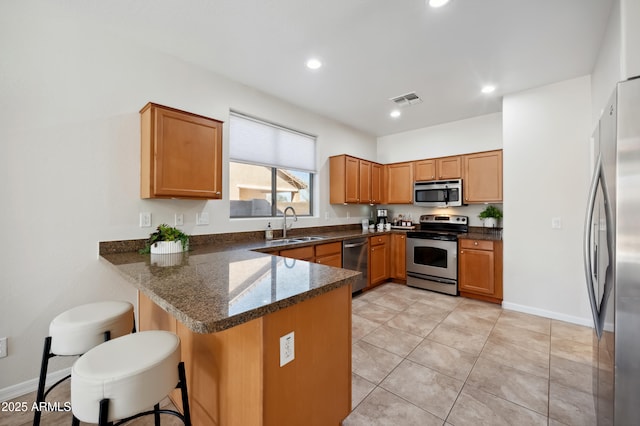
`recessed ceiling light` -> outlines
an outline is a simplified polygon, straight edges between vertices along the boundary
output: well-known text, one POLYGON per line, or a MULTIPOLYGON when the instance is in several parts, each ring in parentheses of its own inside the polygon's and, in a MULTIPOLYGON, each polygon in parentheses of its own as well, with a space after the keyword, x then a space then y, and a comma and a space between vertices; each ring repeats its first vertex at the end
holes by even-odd
POLYGON ((390 112, 390 116, 393 118, 397 118, 400 117, 401 113, 399 110, 394 110, 390 112))
POLYGON ((481 92, 485 94, 489 94, 495 91, 496 89, 496 87, 492 85, 484 85, 486 86, 482 87, 481 92))
POLYGON ((445 5, 450 1, 448 0, 428 0, 428 3, 430 7, 436 8, 441 7, 445 5))
POLYGON ((306 65, 309 69, 316 70, 314 69, 319 69, 322 65, 321 61, 315 58, 311 58, 313 59, 309 59, 306 63, 306 65))

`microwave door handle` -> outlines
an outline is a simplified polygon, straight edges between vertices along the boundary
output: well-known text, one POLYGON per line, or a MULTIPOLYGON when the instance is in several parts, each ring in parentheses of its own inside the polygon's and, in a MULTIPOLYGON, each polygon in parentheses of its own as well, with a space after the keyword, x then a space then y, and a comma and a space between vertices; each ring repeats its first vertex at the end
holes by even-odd
POLYGON ((602 332, 600 325, 598 304, 597 304, 594 284, 593 263, 591 253, 591 237, 593 221, 593 214, 595 206, 598 185, 600 182, 601 172, 601 155, 599 155, 596 164, 589 192, 588 202, 585 223, 583 241, 583 249, 585 273, 588 294, 594 322, 595 330, 599 340, 602 332))
POLYGON ((449 202, 449 190, 447 185, 445 185, 444 192, 444 202, 446 206, 449 202))

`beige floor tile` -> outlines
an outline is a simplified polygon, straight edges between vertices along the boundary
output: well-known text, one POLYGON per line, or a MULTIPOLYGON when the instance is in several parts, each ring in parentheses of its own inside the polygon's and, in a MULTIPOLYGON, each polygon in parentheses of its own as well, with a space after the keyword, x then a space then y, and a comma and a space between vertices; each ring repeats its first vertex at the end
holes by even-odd
POLYGON ((461 310, 461 306, 459 306, 450 313, 441 323, 444 324, 461 328, 468 328, 474 332, 487 337, 495 325, 495 320, 486 319, 482 317, 475 316, 472 312, 461 310))
POLYGON ((593 369, 592 365, 573 361, 552 355, 550 365, 550 381, 568 387, 574 388, 586 393, 593 393, 593 369))
POLYGON ((559 357, 573 361, 591 365, 593 362, 593 348, 591 343, 584 343, 574 340, 570 340, 555 338, 552 337, 551 342, 551 347, 550 351, 551 355, 559 357))
POLYGON ((431 304, 418 301, 407 308, 402 312, 406 314, 412 315, 418 318, 422 318, 440 322, 450 314, 451 310, 431 304))
POLYGON ((381 388, 377 388, 343 421, 343 426, 442 426, 444 421, 391 393, 381 388))
POLYGON ((572 340, 587 345, 591 345, 593 341, 593 328, 578 325, 556 320, 551 320, 551 333, 552 339, 572 340))
POLYGON ((373 303, 367 303, 352 309, 352 313, 359 316, 381 324, 389 320, 399 313, 399 311, 392 309, 373 303))
POLYGON ((476 300, 463 298, 455 310, 459 312, 464 312, 474 317, 485 319, 494 323, 498 319, 502 312, 502 308, 496 304, 476 300))
POLYGON ((447 421, 457 426, 543 426, 547 424, 547 417, 518 405, 473 387, 465 386, 451 411, 447 421))
POLYGON ((496 323, 491 335, 490 336, 499 338, 509 343, 526 349, 539 351, 548 354, 550 350, 550 339, 549 335, 532 331, 524 328, 504 324, 496 323))
POLYGON ((426 317, 421 317, 408 313, 405 311, 397 315, 390 320, 386 322, 387 326, 410 333, 411 334, 425 338, 439 323, 439 321, 426 317))
POLYGON ((405 309, 411 305, 416 302, 398 296, 393 294, 385 293, 371 302, 397 311, 401 311, 405 309))
POLYGON ((503 339, 494 336, 490 336, 487 341, 480 356, 501 364, 527 372, 546 379, 549 379, 549 356, 547 353, 530 350, 522 347, 514 345, 503 339))
POLYGON ((596 425, 596 421, 594 401, 591 393, 581 392, 573 388, 563 386, 553 382, 550 384, 549 407, 549 417, 569 426, 585 426, 596 425))
POLYGON ((551 331, 551 320, 547 318, 544 318, 529 314, 506 310, 504 310, 498 319, 496 324, 503 325, 507 325, 524 329, 547 335, 550 335, 551 331))
POLYGON ((413 300, 424 303, 432 305, 441 309, 446 309, 450 311, 456 308, 461 302, 463 298, 437 293, 418 289, 410 288, 413 293, 411 295, 413 300))
POLYGON ((442 344, 426 339, 406 358, 422 365, 459 380, 466 380, 476 361, 476 356, 442 344))
POLYGON ((355 342, 361 339, 372 331, 379 327, 380 327, 380 323, 372 321, 355 314, 352 314, 352 341, 355 342))
POLYGON ((420 343, 422 342, 423 338, 385 325, 383 325, 366 335, 362 340, 363 341, 383 349, 400 356, 405 357, 420 343))
POLYGON ((469 376, 466 383, 470 386, 484 391, 547 416, 549 395, 548 392, 549 384, 548 380, 480 357, 476 363, 469 376))
POLYGON ((365 342, 359 341, 353 345, 352 354, 352 372, 371 382, 377 384, 381 382, 404 358, 365 342))
POLYGON ((356 374, 352 374, 352 410, 363 401, 366 396, 370 394, 376 387, 376 385, 363 378, 356 374))
POLYGON ((445 345, 453 347, 460 350, 477 356, 481 351, 487 339, 487 335, 481 334, 473 330, 466 328, 450 326, 443 322, 436 327, 427 337, 429 339, 445 345))
POLYGON ((447 416, 465 382, 455 379, 405 359, 380 385, 381 387, 395 394, 444 420, 447 416))

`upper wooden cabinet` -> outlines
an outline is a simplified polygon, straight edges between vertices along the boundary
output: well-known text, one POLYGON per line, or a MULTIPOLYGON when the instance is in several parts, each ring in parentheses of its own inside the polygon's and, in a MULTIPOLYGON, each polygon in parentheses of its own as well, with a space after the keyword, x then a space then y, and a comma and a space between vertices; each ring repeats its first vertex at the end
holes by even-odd
POLYGON ((148 102, 141 111, 141 198, 171 198, 222 199, 222 126, 224 122, 148 102))
POLYGON ((386 165, 387 187, 387 196, 385 202, 389 204, 409 204, 413 203, 414 162, 404 162, 402 163, 395 163, 386 165))
POLYGON ((381 203, 382 186, 382 165, 347 155, 330 156, 330 204, 347 204, 351 203, 368 204, 381 203))
POLYGON ((414 181, 424 181, 446 179, 460 179, 462 176, 462 156, 451 156, 432 159, 425 159, 414 162, 415 172, 414 181))
POLYGON ((465 203, 476 203, 499 202, 503 202, 503 183, 502 150, 491 151, 469 154, 463 156, 464 171, 463 180, 463 193, 465 203))

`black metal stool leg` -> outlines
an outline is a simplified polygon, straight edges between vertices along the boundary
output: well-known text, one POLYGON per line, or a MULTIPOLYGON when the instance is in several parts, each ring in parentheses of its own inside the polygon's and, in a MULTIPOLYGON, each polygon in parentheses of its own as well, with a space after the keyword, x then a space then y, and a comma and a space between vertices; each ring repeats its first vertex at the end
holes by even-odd
POLYGON ((159 403, 154 405, 154 411, 153 409, 154 415, 154 425, 157 426, 161 426, 160 419, 160 405, 159 403))
POLYGON ((80 422, 79 419, 76 418, 75 415, 72 418, 72 426, 80 426, 80 422))
POLYGON ((34 414, 33 426, 39 426, 42 412, 39 410, 40 402, 44 401, 45 388, 46 384, 46 378, 48 367, 48 359, 52 356, 50 352, 51 346, 51 337, 49 336, 45 338, 41 367, 38 388, 36 398, 37 407, 34 414))
POLYGON ((178 366, 180 383, 181 392, 183 408, 183 413, 185 426, 191 426, 190 410, 189 405, 188 396, 186 375, 184 366, 184 362, 180 362, 178 366))
POLYGON ((102 426, 108 426, 112 424, 111 422, 108 422, 109 400, 107 399, 102 399, 100 402, 99 421, 99 425, 102 426))

